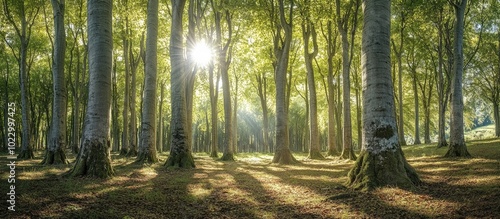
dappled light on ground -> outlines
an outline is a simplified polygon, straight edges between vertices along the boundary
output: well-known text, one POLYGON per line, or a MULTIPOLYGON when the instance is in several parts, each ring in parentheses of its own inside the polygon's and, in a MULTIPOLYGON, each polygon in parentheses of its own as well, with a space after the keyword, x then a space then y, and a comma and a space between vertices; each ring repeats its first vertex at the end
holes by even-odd
MULTIPOLYGON (((39 165, 40 159, 19 162, 18 189, 19 209, 13 218, 37 218, 41 217, 64 218, 121 218, 125 217, 142 218, 322 218, 367 217, 387 218, 398 217, 408 218, 439 217, 451 218, 468 216, 473 217, 490 217, 500 214, 500 155, 497 151, 500 140, 485 140, 467 144, 474 158, 470 159, 446 159, 436 155, 444 154, 445 149, 436 149, 434 145, 412 146, 403 147, 410 163, 418 172, 425 183, 412 191, 396 188, 381 188, 369 193, 354 191, 344 187, 348 171, 354 162, 330 158, 323 160, 308 160, 305 154, 294 154, 301 163, 296 165, 281 165, 271 164, 272 154, 238 154, 236 162, 225 162, 211 158, 204 154, 195 154, 196 168, 187 170, 165 169, 162 162, 149 166, 138 166, 133 164, 134 159, 120 157, 113 154, 115 177, 106 180, 87 178, 66 178, 62 176, 72 165, 44 166, 39 165)), ((159 157, 164 161, 168 154, 163 153, 159 157)), ((2 169, 2 176, 5 180, 6 174, 2 169)), ((70 157, 70 161, 74 161, 74 157, 70 157)))

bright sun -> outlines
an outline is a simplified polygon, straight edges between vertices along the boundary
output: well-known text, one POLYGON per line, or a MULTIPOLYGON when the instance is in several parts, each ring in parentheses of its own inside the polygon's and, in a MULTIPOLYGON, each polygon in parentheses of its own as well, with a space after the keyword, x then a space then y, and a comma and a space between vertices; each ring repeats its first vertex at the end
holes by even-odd
POLYGON ((212 61, 213 52, 212 50, 207 43, 203 40, 194 45, 191 52, 191 58, 197 65, 201 67, 205 67, 212 61))

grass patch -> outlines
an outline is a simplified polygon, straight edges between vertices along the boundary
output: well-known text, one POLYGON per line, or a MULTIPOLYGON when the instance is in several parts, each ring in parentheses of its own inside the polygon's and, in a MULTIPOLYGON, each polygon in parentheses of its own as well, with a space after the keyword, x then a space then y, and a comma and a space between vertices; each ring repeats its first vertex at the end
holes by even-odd
MULTIPOLYGON (((403 150, 410 164, 415 168, 425 183, 413 191, 388 187, 378 189, 370 193, 351 191, 343 186, 347 179, 347 173, 354 162, 330 158, 323 160, 307 160, 307 154, 293 154, 301 163, 297 165, 271 165, 272 154, 236 154, 236 162, 223 162, 200 153, 194 155, 197 168, 187 170, 168 169, 163 166, 168 154, 160 154, 161 163, 143 167, 133 165, 134 159, 112 155, 115 177, 106 180, 85 178, 61 178, 62 174, 70 169, 71 165, 40 166, 42 153, 37 153, 37 159, 29 161, 17 161, 16 174, 16 213, 6 212, 7 203, 2 200, 0 218, 333 218, 356 217, 384 218, 485 217, 490 218, 500 214, 500 140, 494 139, 468 142, 468 148, 474 159, 450 159, 440 157, 446 153, 446 148, 438 149, 433 145, 406 146, 403 150)), ((2 164, 0 187, 2 193, 7 193, 7 166, 2 164)), ((70 162, 75 160, 74 156, 68 153, 70 162)), ((3 154, 0 158, 4 164, 7 158, 3 154)))

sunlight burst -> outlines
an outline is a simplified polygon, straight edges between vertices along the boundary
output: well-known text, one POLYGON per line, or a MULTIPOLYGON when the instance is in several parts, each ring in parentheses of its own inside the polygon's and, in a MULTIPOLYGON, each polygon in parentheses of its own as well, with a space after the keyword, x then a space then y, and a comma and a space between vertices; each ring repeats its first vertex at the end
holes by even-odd
POLYGON ((213 55, 213 51, 205 41, 206 40, 202 40, 194 45, 191 51, 190 58, 195 62, 197 66, 202 67, 206 67, 212 60, 213 55))

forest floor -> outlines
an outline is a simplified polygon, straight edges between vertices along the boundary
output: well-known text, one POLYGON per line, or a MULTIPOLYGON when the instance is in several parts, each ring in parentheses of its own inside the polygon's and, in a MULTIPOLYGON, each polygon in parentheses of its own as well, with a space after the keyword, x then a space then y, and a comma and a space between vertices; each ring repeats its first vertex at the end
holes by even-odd
MULTIPOLYGON (((468 148, 474 159, 450 159, 440 157, 446 153, 446 148, 436 149, 434 145, 405 146, 404 150, 409 162, 418 172, 424 183, 413 190, 386 187, 370 192, 353 191, 344 187, 348 171, 354 162, 330 158, 323 160, 307 160, 305 154, 294 154, 301 164, 284 166, 271 164, 272 154, 238 154, 236 162, 223 162, 203 154, 195 154, 196 168, 187 170, 166 169, 163 164, 168 154, 160 154, 162 162, 142 168, 133 164, 134 158, 125 158, 112 154, 115 177, 106 180, 87 178, 64 178, 60 176, 72 165, 40 166, 42 152, 37 153, 37 159, 26 161, 16 161, 16 212, 7 212, 8 170, 6 155, 2 153, 0 192, 4 198, 1 202, 0 218, 189 218, 376 218, 492 218, 500 216, 500 139, 469 142, 468 148)), ((74 155, 68 154, 70 161, 74 161, 74 155)))

